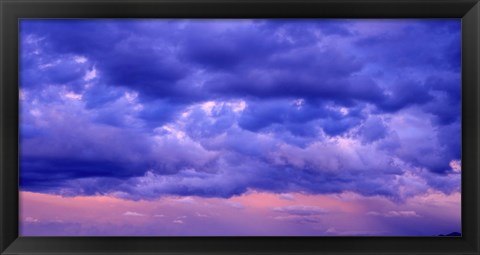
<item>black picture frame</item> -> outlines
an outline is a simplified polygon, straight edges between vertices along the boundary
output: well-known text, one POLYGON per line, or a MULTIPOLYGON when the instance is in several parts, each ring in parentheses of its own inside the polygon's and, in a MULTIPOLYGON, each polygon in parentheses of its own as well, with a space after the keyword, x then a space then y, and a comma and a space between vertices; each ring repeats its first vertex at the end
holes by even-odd
POLYGON ((480 254, 479 188, 480 178, 479 172, 480 118, 479 113, 480 43, 480 5, 478 0, 0 0, 1 35, 0 106, 0 254, 7 254, 460 254, 480 254), (19 237, 18 232, 18 36, 18 19, 25 18, 276 18, 462 18, 462 24, 462 237, 456 237, 19 237))

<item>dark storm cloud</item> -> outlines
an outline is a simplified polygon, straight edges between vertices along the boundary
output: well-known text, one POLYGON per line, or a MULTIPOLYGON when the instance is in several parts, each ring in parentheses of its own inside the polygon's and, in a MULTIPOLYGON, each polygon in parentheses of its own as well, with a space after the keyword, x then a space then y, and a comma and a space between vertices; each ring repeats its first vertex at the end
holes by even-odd
POLYGON ((21 101, 22 189, 72 195, 114 194, 129 199, 152 199, 165 194, 228 197, 241 194, 251 189, 274 192, 335 193, 351 191, 367 196, 384 196, 398 201, 432 188, 448 193, 459 189, 458 180, 445 178, 454 174, 450 163, 460 159, 460 79, 459 22, 454 20, 438 21, 402 20, 379 21, 331 20, 142 20, 138 21, 112 20, 27 20, 21 22, 21 101))
POLYGON ((374 116, 372 116, 366 120, 360 131, 361 138, 359 139, 364 143, 370 143, 378 140, 384 138, 387 134, 387 128, 383 121, 379 118, 374 116))

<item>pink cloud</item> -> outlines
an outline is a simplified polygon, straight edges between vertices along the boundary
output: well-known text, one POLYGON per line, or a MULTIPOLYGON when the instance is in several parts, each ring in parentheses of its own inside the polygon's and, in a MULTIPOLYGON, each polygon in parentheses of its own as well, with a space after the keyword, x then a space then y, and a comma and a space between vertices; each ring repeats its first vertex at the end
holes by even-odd
POLYGON ((151 201, 134 201, 105 196, 65 197, 54 195, 26 192, 20 192, 20 235, 29 236, 43 235, 50 236, 64 235, 97 236, 128 235, 151 236, 175 236, 179 235, 202 236, 232 236, 284 235, 288 236, 363 235, 407 235, 412 232, 416 235, 435 235, 449 233, 455 231, 460 232, 460 193, 446 195, 432 191, 425 195, 412 197, 399 205, 380 196, 366 197, 352 192, 333 195, 313 195, 298 193, 287 193, 296 199, 284 199, 285 194, 250 191, 245 194, 227 199, 217 198, 205 198, 193 196, 187 198, 168 196, 151 201))

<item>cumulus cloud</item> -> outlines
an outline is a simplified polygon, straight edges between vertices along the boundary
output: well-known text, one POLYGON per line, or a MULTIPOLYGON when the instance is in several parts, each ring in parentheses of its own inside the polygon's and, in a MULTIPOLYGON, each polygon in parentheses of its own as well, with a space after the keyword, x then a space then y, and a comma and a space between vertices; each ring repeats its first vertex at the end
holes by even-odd
MULTIPOLYGON (((460 22, 453 20, 436 21, 404 20, 375 21, 363 20, 334 21, 330 20, 240 20, 236 21, 152 20, 122 22, 113 20, 23 20, 21 24, 21 62, 20 185, 23 190, 60 194, 67 196, 107 194, 127 199, 154 199, 166 195, 216 197, 227 198, 255 190, 280 193, 330 194, 351 191, 367 196, 381 196, 399 202, 432 189, 449 194, 460 190, 460 115, 460 22)), ((283 194, 286 200, 295 199, 283 194)))

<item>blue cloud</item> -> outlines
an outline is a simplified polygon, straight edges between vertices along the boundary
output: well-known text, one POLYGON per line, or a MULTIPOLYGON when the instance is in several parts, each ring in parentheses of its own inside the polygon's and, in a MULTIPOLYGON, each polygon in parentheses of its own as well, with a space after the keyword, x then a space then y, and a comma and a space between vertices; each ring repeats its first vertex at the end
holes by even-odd
MULTIPOLYGON (((404 176, 409 168, 434 189, 450 192, 460 186, 456 181, 442 178, 451 174, 450 161, 460 159, 460 95, 460 21, 391 20, 387 21, 342 20, 161 20, 22 20, 21 25, 20 75, 22 92, 21 155, 21 189, 73 195, 107 194, 119 192, 129 199, 153 198, 166 194, 229 197, 252 189, 276 192, 333 193, 351 191, 370 196, 380 195, 399 201, 403 198, 398 190, 405 189, 395 176, 404 176), (396 125, 402 117, 410 131, 399 135, 396 125), (417 134, 431 134, 428 141, 417 134), (150 179, 159 185, 146 185, 150 179)), ((427 189, 423 187, 407 194, 415 194, 427 189)))

